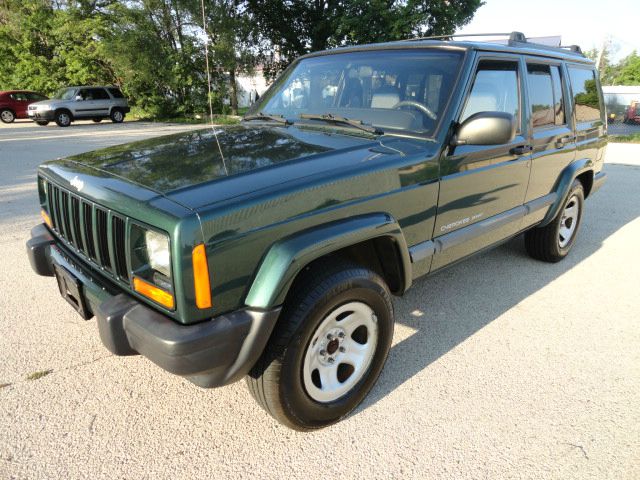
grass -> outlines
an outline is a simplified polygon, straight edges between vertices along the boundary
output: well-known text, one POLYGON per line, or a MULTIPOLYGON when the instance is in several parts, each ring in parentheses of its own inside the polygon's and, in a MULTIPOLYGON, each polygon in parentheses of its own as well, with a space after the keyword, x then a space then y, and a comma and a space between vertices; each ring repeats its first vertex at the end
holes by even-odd
POLYGON ((640 133, 633 133, 635 134, 623 135, 610 135, 609 138, 610 141, 616 143, 640 143, 640 133))
POLYGON ((48 369, 50 370, 37 371, 30 374, 25 378, 28 380, 36 380, 48 375, 48 374, 52 373, 52 370, 48 369))

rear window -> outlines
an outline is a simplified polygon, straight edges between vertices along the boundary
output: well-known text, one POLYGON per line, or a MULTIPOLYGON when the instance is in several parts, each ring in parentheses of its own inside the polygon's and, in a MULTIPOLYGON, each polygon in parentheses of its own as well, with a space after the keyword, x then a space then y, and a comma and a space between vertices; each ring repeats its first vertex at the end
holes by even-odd
POLYGON ((109 91, 111 95, 115 98, 124 98, 124 96, 120 89, 116 88, 108 88, 109 91))
POLYGON ((573 93, 574 106, 577 122, 593 122, 601 119, 601 107, 594 70, 575 67, 569 67, 569 71, 573 93))

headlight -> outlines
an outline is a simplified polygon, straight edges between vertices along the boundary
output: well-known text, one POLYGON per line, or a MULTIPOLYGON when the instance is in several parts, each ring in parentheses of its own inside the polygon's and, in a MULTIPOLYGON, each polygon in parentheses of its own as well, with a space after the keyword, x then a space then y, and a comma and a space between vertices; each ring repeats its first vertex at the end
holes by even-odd
POLYGON ((147 253, 149 261, 149 266, 153 269, 169 278, 171 277, 170 258, 169 239, 166 235, 153 231, 146 231, 145 238, 147 253))

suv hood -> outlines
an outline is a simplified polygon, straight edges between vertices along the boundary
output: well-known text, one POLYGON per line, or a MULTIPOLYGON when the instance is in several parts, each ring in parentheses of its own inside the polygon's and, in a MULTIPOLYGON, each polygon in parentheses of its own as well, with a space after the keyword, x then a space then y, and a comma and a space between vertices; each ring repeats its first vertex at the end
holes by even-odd
POLYGON ((263 125, 254 126, 240 125, 216 129, 220 148, 211 128, 155 138, 78 155, 58 161, 67 165, 71 163, 88 167, 152 190, 192 210, 218 202, 338 168, 360 163, 383 154, 404 155, 400 149, 415 152, 418 147, 425 152, 425 142, 386 137, 385 146, 369 137, 331 133, 331 131, 306 128, 263 125), (312 158, 316 161, 303 161, 312 158))

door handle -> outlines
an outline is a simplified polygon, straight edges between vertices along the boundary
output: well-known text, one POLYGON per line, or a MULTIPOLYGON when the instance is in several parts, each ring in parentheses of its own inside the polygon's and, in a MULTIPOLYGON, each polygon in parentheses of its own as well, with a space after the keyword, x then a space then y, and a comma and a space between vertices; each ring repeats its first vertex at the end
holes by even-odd
POLYGON ((521 145, 515 147, 511 149, 511 154, 516 155, 523 155, 529 153, 534 149, 531 145, 521 145))
POLYGON ((556 144, 556 148, 562 148, 567 144, 572 142, 576 140, 576 136, 567 136, 561 138, 557 140, 556 144))

